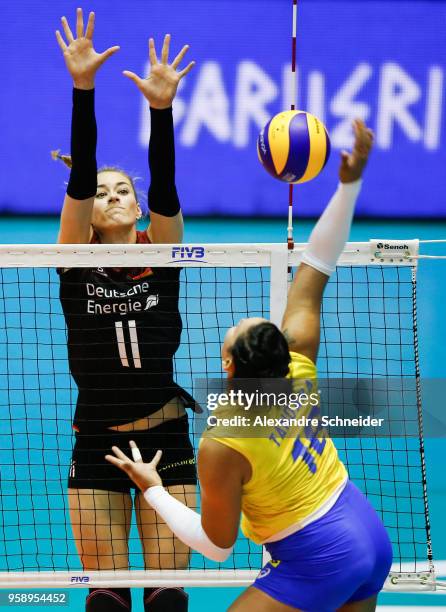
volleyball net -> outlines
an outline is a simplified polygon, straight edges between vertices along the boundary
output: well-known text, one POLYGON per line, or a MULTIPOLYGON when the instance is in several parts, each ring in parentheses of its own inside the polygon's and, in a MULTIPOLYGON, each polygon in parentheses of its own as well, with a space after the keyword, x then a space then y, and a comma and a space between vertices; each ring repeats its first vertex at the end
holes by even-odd
MULTIPOLYGON (((129 570, 83 571, 71 530, 67 496, 67 481, 73 444, 72 420, 78 392, 68 368, 66 328, 59 297, 60 282, 55 268, 180 267, 180 310, 183 322, 181 343, 175 357, 176 381, 192 394, 197 379, 222 377, 220 350, 227 329, 249 315, 266 317, 280 325, 287 298, 287 269, 298 265, 305 245, 296 245, 291 253, 284 245, 210 244, 206 245, 2 245, 0 253, 0 586, 17 587, 26 586, 153 586, 162 584, 200 586, 249 584, 263 565, 263 550, 240 536, 229 560, 219 565, 193 552, 187 570, 145 570, 138 533, 133 522, 129 536, 129 570)), ((354 483, 363 490, 384 521, 393 545, 394 563, 386 588, 406 590, 435 590, 435 572, 432 557, 424 451, 416 308, 417 241, 384 241, 396 247, 386 251, 380 241, 348 244, 328 285, 323 302, 321 344, 317 370, 322 379, 353 379, 359 386, 368 380, 394 381, 397 386, 381 392, 382 412, 388 419, 398 421, 407 435, 336 437, 335 443, 354 483), (408 381, 403 391, 398 386, 400 380, 408 381)), ((189 415, 194 448, 198 448, 199 436, 193 413, 189 415)), ((339 410, 344 402, 338 393, 339 410)))

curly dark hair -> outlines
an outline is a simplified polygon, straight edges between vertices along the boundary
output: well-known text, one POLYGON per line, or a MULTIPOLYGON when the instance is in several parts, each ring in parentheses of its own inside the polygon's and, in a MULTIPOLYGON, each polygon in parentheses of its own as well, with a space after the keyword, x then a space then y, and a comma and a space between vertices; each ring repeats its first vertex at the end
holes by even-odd
POLYGON ((288 374, 290 358, 288 344, 281 331, 273 323, 265 322, 252 327, 245 333, 240 335, 235 341, 231 349, 232 356, 235 368, 234 378, 283 378, 288 374))

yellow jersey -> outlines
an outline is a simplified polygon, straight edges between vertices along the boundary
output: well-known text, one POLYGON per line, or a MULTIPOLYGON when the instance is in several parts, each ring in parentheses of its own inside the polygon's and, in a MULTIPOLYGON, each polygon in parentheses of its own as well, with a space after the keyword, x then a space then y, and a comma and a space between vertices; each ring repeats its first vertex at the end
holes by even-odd
MULTIPOLYGON (((203 436, 213 439, 243 455, 251 463, 252 477, 243 487, 242 496, 242 513, 241 528, 245 536, 259 544, 278 540, 294 532, 324 515, 334 504, 345 486, 347 479, 347 470, 340 460, 333 442, 328 438, 303 438, 301 434, 296 437, 285 435, 283 428, 272 426, 270 435, 265 434, 260 437, 219 437, 217 428, 211 428, 203 436)), ((305 381, 313 389, 317 378, 316 365, 306 356, 290 351, 291 360, 288 377, 305 381)))

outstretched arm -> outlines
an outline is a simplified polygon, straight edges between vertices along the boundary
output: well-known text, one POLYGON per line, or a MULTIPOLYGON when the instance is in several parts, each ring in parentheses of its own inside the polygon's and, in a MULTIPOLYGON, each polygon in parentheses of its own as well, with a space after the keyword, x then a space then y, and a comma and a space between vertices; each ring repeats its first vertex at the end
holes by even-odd
POLYGON ((153 39, 149 39, 149 52, 151 68, 151 73, 147 79, 142 79, 132 72, 124 71, 126 76, 133 80, 150 104, 151 124, 151 132, 149 148, 149 162, 151 181, 148 196, 151 223, 147 231, 150 240, 155 243, 176 243, 182 241, 183 233, 183 220, 178 196, 175 183, 175 156, 172 105, 180 80, 192 69, 194 62, 190 63, 184 70, 176 71, 189 47, 185 45, 170 65, 169 59, 170 35, 166 35, 164 40, 161 57, 161 61, 158 60, 153 39))
POLYGON ((359 119, 354 124, 355 140, 352 153, 342 152, 339 174, 340 183, 336 192, 314 228, 289 292, 287 305, 282 324, 282 330, 289 344, 291 350, 302 354, 316 362, 320 339, 320 315, 323 292, 330 276, 335 270, 337 261, 348 239, 356 201, 361 187, 361 179, 373 142, 373 133, 359 119))
POLYGON ((73 80, 73 105, 71 135, 71 173, 63 206, 58 243, 89 243, 91 228, 91 216, 97 185, 97 171, 96 154, 97 130, 94 106, 94 96, 95 76, 98 69, 119 47, 112 47, 100 54, 95 51, 93 45, 94 13, 90 13, 85 32, 82 9, 77 9, 76 38, 75 38, 65 17, 62 18, 62 24, 66 39, 66 42, 60 32, 56 31, 56 37, 63 54, 67 68, 73 80))

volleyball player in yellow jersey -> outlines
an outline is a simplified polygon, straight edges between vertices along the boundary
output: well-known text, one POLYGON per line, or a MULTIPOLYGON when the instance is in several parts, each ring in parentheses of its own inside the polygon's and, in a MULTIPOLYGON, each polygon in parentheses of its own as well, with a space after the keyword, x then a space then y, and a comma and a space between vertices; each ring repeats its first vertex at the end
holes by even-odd
MULTIPOLYGON (((143 463, 138 448, 131 442, 133 461, 115 446, 107 459, 128 474, 141 489, 146 499, 181 540, 211 559, 222 561, 228 557, 236 540, 241 513, 243 533, 254 541, 265 545, 272 558, 262 570, 254 583, 230 607, 231 612, 283 612, 291 610, 306 612, 373 612, 376 607, 376 596, 381 589, 391 566, 392 554, 390 541, 379 518, 365 497, 351 482, 331 440, 327 439, 307 439, 273 436, 258 438, 220 437, 212 427, 201 441, 198 458, 198 469, 201 486, 201 516, 175 499, 164 489, 156 468, 161 456, 160 450, 150 464, 143 463)), ((312 380, 316 378, 316 361, 320 338, 320 310, 324 288, 347 241, 362 175, 372 145, 373 135, 361 121, 354 121, 355 141, 352 153, 342 152, 339 187, 314 229, 290 290, 281 331, 271 323, 259 318, 245 319, 227 332, 222 349, 223 367, 230 378, 294 378, 312 380)))

